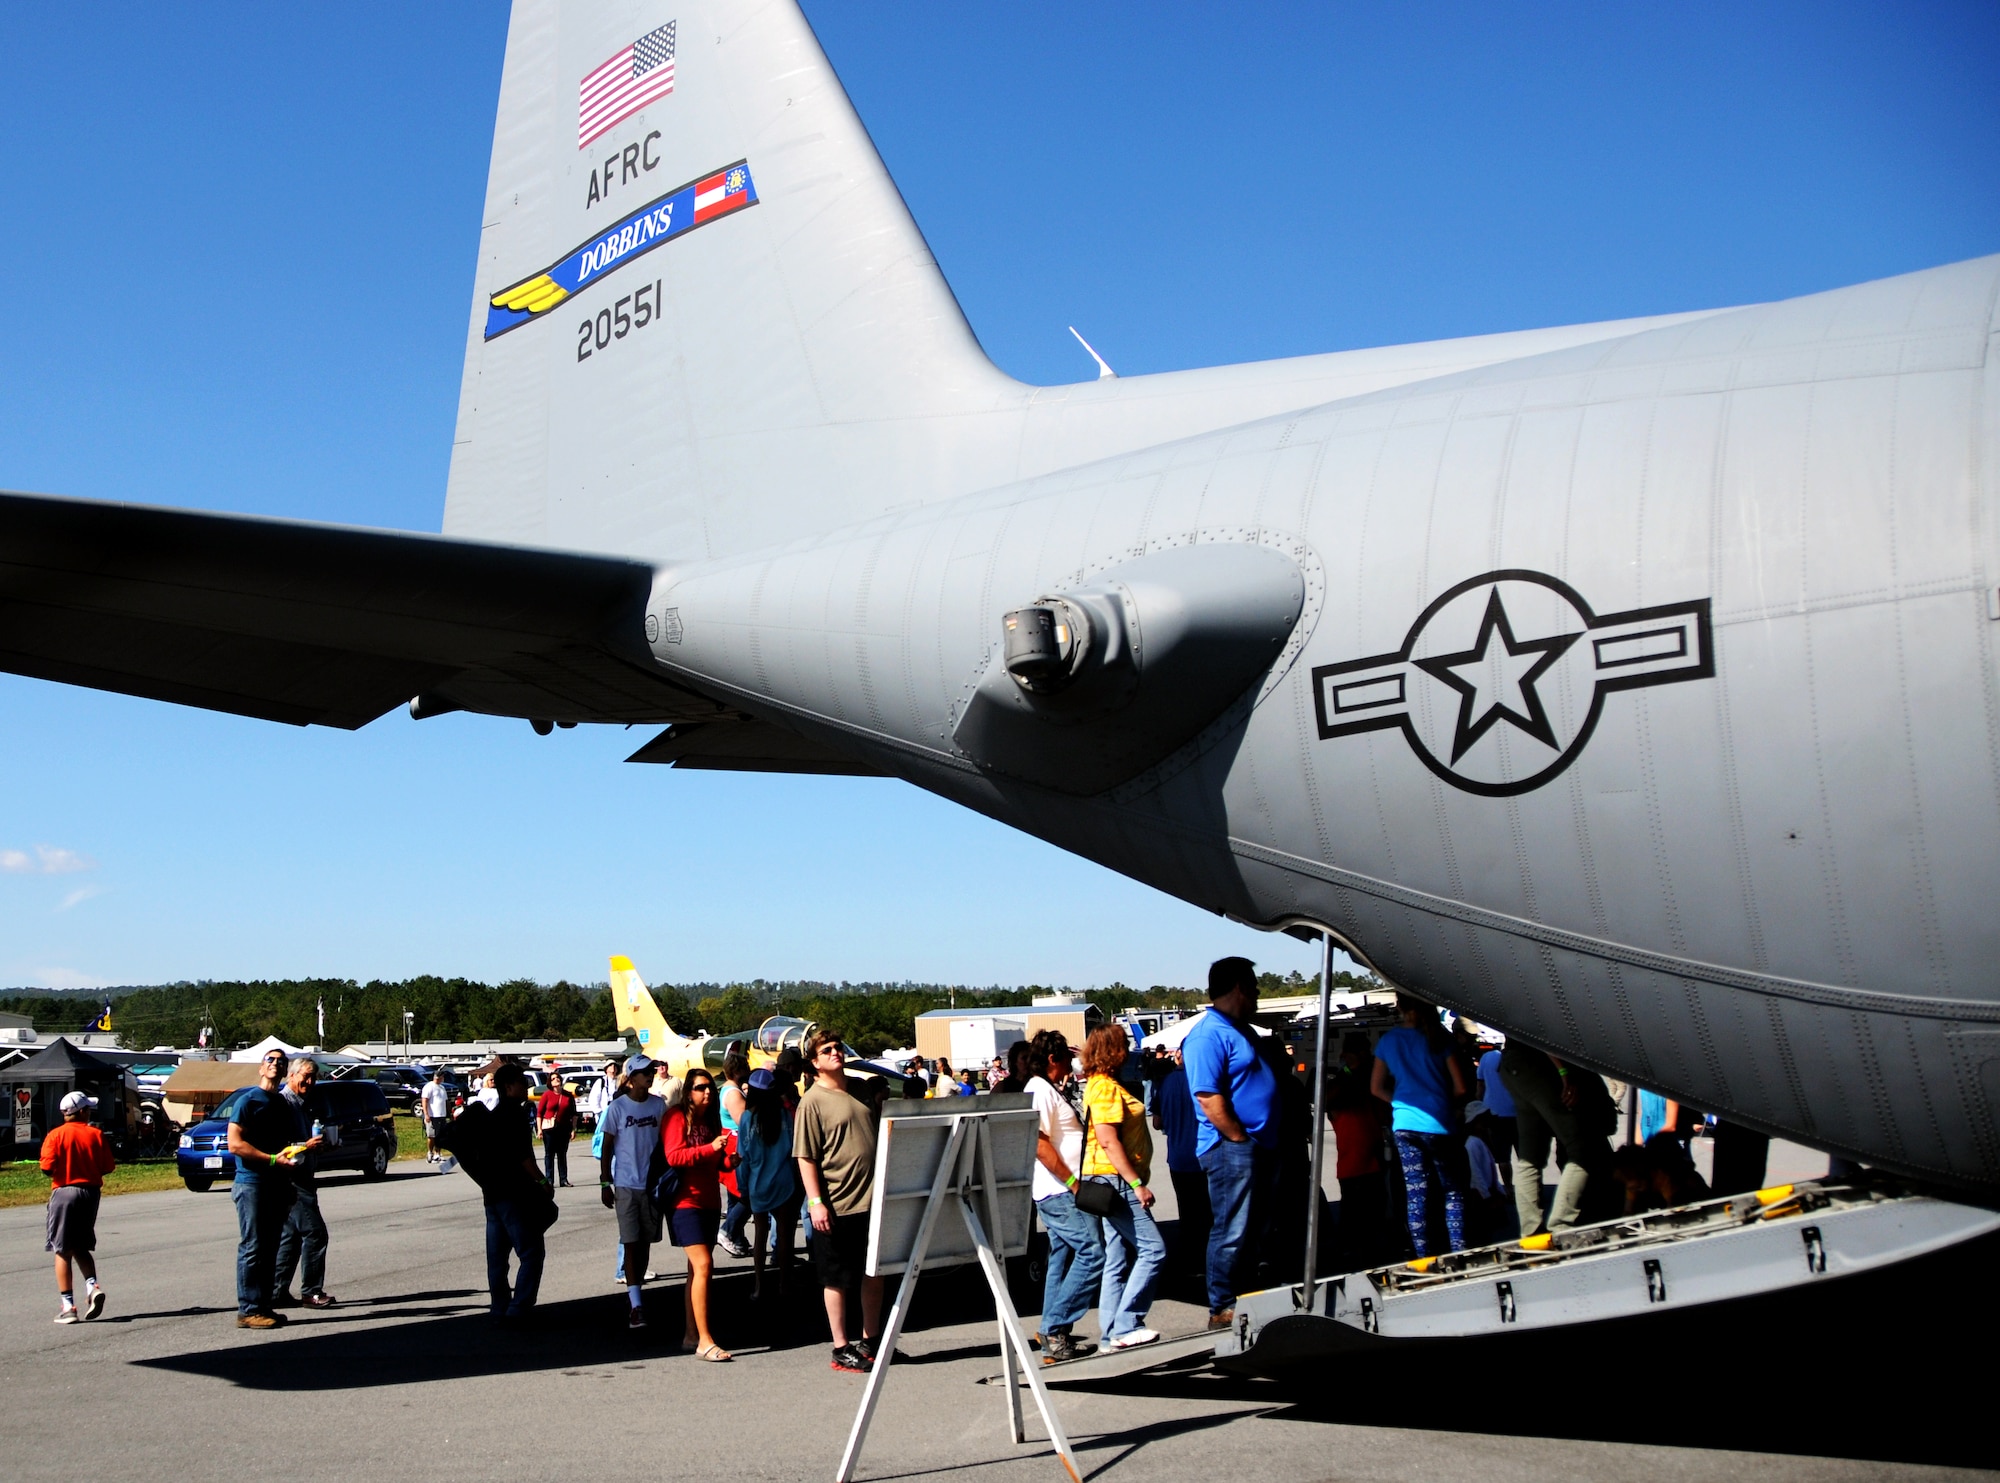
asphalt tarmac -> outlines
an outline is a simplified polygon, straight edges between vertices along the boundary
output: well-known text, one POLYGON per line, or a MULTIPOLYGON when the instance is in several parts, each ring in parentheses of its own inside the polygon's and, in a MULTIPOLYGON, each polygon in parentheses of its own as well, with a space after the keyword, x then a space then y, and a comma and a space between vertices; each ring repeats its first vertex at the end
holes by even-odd
MULTIPOLYGON (((340 1304, 268 1335, 234 1328, 235 1213, 226 1190, 119 1196, 103 1204, 98 1254, 110 1304, 99 1322, 60 1328, 39 1207, 0 1210, 0 1301, 8 1339, 0 1358, 0 1476, 16 1479, 251 1477, 832 1479, 863 1383, 833 1369, 809 1276, 798 1300, 752 1307, 747 1264, 720 1257, 716 1330, 737 1359, 714 1365, 680 1354, 679 1254, 660 1249, 644 1336, 626 1334, 623 1292, 613 1289, 614 1229, 584 1155, 551 1233, 540 1324, 529 1334, 497 1333, 485 1316, 482 1211, 467 1178, 404 1162, 379 1184, 344 1176, 325 1181, 322 1206, 333 1230, 328 1281, 340 1304)), ((1818 1288, 1810 1304, 1679 1314, 1679 1324, 1562 1334, 1530 1345, 1443 1348, 1273 1380, 1223 1377, 1187 1366, 1054 1392, 1087 1479, 1183 1480, 1692 1480, 1919 1479, 2000 1463, 1991 1423, 1992 1242, 1897 1273, 1818 1288)), ((992 1310, 975 1272, 928 1275, 858 1471, 861 1479, 1060 1480, 1062 1470, 1044 1441, 1008 1441, 992 1310)), ((1163 1302, 1153 1324, 1170 1330, 1199 1322, 1198 1307, 1163 1302)))

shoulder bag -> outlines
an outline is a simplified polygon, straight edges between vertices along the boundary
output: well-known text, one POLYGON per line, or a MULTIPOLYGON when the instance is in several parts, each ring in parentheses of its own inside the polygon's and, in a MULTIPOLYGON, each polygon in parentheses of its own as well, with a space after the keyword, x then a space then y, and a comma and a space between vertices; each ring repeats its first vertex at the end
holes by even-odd
POLYGON ((1087 1161, 1092 1144, 1093 1130, 1086 1089, 1083 1124, 1083 1150, 1079 1160, 1078 1181, 1074 1191, 1074 1199, 1078 1209, 1085 1214, 1100 1218, 1110 1216, 1125 1205, 1122 1191, 1112 1186, 1099 1182, 1095 1177, 1084 1178, 1081 1171, 1083 1162, 1087 1161))

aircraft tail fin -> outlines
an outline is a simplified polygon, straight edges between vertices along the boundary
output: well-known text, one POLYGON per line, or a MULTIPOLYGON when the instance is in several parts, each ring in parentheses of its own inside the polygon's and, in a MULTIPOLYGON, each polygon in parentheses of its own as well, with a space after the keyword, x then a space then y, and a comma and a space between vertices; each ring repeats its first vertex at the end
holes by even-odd
POLYGON ((634 1035, 641 1053, 656 1059, 663 1058, 668 1050, 682 1044, 684 1039, 671 1029, 629 957, 613 954, 610 958, 610 992, 613 998, 618 1030, 634 1035))
POLYGON ((676 558, 718 556, 871 514, 900 498, 888 485, 936 476, 923 420, 986 405, 1012 383, 987 360, 804 16, 790 0, 517 0, 510 23, 445 518, 447 534, 676 558))

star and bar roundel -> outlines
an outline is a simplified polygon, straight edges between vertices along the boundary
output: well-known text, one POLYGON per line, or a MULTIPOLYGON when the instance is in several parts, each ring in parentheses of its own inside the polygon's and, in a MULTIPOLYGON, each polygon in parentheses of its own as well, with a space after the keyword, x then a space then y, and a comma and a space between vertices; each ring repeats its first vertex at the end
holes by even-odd
POLYGON ((1507 796, 1532 791, 1558 776, 1583 751, 1609 692, 1713 677, 1714 665, 1708 598, 1597 616, 1577 592, 1557 578, 1527 569, 1488 572, 1458 584, 1431 603, 1412 625, 1399 652, 1317 667, 1311 672, 1319 734, 1322 740, 1382 729, 1402 729, 1417 757, 1445 782, 1478 795, 1507 796))

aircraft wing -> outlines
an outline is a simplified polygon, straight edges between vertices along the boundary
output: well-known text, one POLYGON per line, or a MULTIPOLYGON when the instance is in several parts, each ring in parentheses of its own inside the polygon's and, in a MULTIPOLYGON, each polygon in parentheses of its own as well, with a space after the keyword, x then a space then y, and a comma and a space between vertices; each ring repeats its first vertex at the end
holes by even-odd
POLYGON ((592 555, 472 542, 422 534, 0 492, 0 670, 271 720, 354 729, 421 694, 430 713, 456 708, 540 719, 654 723, 715 718, 724 708, 657 675, 642 641, 643 612, 654 571, 645 563, 592 555))

